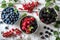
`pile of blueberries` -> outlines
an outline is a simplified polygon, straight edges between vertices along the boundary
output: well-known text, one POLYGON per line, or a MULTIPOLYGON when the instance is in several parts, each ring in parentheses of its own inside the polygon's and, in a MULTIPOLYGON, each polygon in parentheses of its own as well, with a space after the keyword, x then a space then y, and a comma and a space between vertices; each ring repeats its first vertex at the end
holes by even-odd
POLYGON ((42 8, 39 14, 39 17, 42 22, 46 24, 49 24, 56 21, 57 14, 55 10, 53 8, 49 8, 43 7, 45 8, 42 8))
POLYGON ((43 33, 44 32, 40 32, 41 39, 49 38, 52 34, 53 31, 54 33, 54 30, 48 27, 44 26, 43 28, 47 30, 43 33))
POLYGON ((2 11, 1 18, 2 19, 4 23, 9 24, 14 24, 19 18, 19 12, 17 11, 18 12, 14 12, 14 8, 12 7, 8 7, 6 8, 2 11))

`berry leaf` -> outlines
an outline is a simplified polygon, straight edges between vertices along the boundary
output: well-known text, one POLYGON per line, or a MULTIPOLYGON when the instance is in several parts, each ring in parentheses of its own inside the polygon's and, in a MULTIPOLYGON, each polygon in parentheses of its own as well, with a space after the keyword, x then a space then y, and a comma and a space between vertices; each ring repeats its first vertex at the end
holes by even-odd
POLYGON ((16 2, 19 0, 14 0, 16 2))
POLYGON ((59 10, 59 6, 55 5, 54 7, 58 12, 59 10))
POLYGON ((18 10, 15 8, 14 11, 16 14, 18 10))
POLYGON ((3 0, 2 3, 1 7, 4 8, 6 8, 7 7, 6 2, 7 1, 3 0))
POLYGON ((60 40, 60 37, 56 37, 56 40, 60 40))
POLYGON ((45 6, 48 7, 53 3, 50 2, 46 2, 45 6))
POLYGON ((11 3, 8 3, 9 8, 10 7, 13 7, 14 6, 13 3, 9 2, 11 3))
POLYGON ((45 0, 46 2, 50 2, 52 0, 45 0))
POLYGON ((54 35, 58 35, 58 32, 56 31, 54 31, 54 35))
POLYGON ((26 13, 21 16, 24 17, 28 15, 26 13))

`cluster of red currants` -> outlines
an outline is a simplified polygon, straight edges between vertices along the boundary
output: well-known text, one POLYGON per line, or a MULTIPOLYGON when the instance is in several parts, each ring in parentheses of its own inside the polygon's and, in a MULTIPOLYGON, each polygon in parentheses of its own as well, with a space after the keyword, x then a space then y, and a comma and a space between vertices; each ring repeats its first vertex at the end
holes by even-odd
POLYGON ((29 4, 23 4, 24 11, 25 10, 29 10, 27 11, 31 13, 35 7, 36 7, 40 4, 37 0, 37 2, 27 3, 29 4))
POLYGON ((3 37, 10 37, 18 35, 22 34, 21 33, 21 32, 18 28, 14 29, 12 27, 12 29, 6 32, 3 32, 2 36, 3 34, 3 37))

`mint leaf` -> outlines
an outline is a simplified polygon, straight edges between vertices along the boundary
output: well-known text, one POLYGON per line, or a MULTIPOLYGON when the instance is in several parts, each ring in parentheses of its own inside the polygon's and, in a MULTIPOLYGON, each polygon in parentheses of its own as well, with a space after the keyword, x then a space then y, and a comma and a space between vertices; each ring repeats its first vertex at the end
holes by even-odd
POLYGON ((52 0, 45 0, 46 2, 50 2, 52 0))
POLYGON ((24 17, 28 15, 26 13, 21 16, 24 17))
POLYGON ((58 12, 59 10, 59 6, 55 5, 54 7, 58 12))
POLYGON ((54 35, 58 35, 58 32, 56 31, 54 31, 54 35))
POLYGON ((48 7, 53 3, 50 2, 46 2, 45 6, 48 7))
POLYGON ((18 10, 15 8, 14 11, 16 14, 18 10))
POLYGON ((56 37, 56 40, 60 40, 60 37, 56 37))
POLYGON ((55 24, 54 26, 55 28, 59 28, 58 24, 55 24))
POLYGON ((16 2, 19 0, 14 0, 16 2))
POLYGON ((6 2, 7 1, 3 0, 2 3, 1 7, 4 8, 8 7, 7 6, 6 2))
POLYGON ((55 0, 51 0, 54 2, 55 4, 55 0))
POLYGON ((56 21, 57 24, 60 24, 60 21, 56 21))
POLYGON ((8 3, 9 8, 10 7, 13 7, 14 6, 13 3, 9 2, 11 3, 8 3))

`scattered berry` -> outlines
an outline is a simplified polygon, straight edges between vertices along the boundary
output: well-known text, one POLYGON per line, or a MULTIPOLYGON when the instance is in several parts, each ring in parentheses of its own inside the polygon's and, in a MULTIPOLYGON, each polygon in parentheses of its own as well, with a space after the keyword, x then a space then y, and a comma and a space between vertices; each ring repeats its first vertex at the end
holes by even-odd
POLYGON ((40 38, 45 39, 45 37, 43 36, 40 38))
POLYGON ((46 35, 44 36, 47 38, 50 36, 46 35))
POLYGON ((7 25, 5 28, 5 29, 9 29, 7 25))
POLYGON ((43 32, 40 32, 40 35, 43 35, 43 32))
POLYGON ((52 28, 51 31, 52 32, 53 32, 52 28))
POLYGON ((50 33, 47 31, 45 31, 45 33, 50 33))
POLYGON ((44 26, 44 30, 45 29, 48 27, 44 26))

